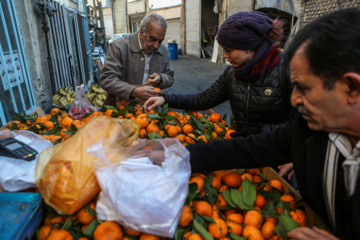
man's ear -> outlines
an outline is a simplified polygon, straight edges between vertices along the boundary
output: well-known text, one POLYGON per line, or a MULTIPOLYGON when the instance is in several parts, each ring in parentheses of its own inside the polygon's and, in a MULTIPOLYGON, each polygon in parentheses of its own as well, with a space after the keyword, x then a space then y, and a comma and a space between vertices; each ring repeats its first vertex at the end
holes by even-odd
POLYGON ((348 87, 348 100, 350 104, 352 104, 360 102, 360 74, 355 72, 348 72, 343 75, 343 79, 344 79, 348 87))

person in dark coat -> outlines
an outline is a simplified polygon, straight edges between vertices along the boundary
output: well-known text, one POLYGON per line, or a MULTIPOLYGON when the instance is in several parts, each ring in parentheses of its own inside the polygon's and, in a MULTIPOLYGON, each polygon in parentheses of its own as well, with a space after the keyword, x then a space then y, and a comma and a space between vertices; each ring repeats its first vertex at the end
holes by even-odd
POLYGON ((288 125, 278 128, 271 132, 203 144, 188 145, 192 172, 206 172, 222 169, 245 168, 253 168, 285 164, 289 162, 293 163, 297 182, 303 199, 331 229, 334 234, 315 228, 298 228, 288 233, 289 239, 360 239, 360 139, 360 9, 347 9, 325 15, 310 23, 299 31, 285 53, 285 59, 289 64, 291 75, 291 81, 294 87, 291 97, 291 103, 293 107, 288 125))
MULTIPOLYGON (((229 100, 236 124, 236 132, 230 135, 233 137, 246 136, 270 131, 286 124, 290 111, 289 95, 281 85, 279 77, 279 71, 280 53, 278 45, 273 45, 283 37, 282 23, 279 19, 271 20, 265 13, 254 11, 249 12, 239 12, 228 17, 221 26, 217 34, 217 40, 224 50, 224 58, 227 58, 231 65, 226 68, 222 75, 208 88, 201 93, 189 94, 164 94, 163 96, 150 98, 145 102, 144 106, 145 112, 167 103, 170 108, 193 110, 197 111, 202 110, 210 109, 224 102, 229 100)), ((285 176, 288 172, 288 180, 293 176, 291 163, 278 168, 282 169, 281 176, 285 176)), ((292 186, 297 187, 295 182, 292 186)))

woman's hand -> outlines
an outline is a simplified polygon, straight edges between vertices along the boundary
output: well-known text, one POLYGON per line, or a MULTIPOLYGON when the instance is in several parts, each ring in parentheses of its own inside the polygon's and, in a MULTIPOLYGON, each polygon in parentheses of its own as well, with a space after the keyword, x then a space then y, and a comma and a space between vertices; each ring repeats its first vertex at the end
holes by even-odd
POLYGON ((283 177, 287 175, 287 178, 290 180, 292 176, 293 176, 295 172, 294 173, 293 163, 290 163, 286 164, 278 166, 279 171, 280 169, 279 174, 282 178, 283 177))
POLYGON ((165 102, 165 98, 161 96, 157 97, 152 97, 147 100, 144 104, 144 109, 145 113, 149 112, 152 109, 159 106, 163 105, 165 102))
POLYGON ((319 240, 339 240, 339 238, 338 238, 329 232, 325 230, 317 228, 318 227, 313 226, 312 228, 304 227, 296 228, 288 233, 287 236, 292 240, 312 240, 310 239, 319 240))

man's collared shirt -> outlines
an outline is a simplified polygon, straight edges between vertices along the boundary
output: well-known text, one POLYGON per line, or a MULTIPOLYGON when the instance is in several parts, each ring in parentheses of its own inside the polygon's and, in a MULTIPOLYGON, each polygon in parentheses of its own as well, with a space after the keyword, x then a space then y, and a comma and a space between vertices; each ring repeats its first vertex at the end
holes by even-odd
MULTIPOLYGON (((144 57, 145 65, 144 70, 143 83, 145 83, 148 77, 149 73, 148 74, 149 68, 149 64, 153 56, 153 54, 150 55, 145 53, 143 50, 140 39, 140 33, 139 31, 138 37, 140 49, 142 50, 141 52, 143 53, 144 57)), ((141 60, 143 60, 142 58, 141 60)))

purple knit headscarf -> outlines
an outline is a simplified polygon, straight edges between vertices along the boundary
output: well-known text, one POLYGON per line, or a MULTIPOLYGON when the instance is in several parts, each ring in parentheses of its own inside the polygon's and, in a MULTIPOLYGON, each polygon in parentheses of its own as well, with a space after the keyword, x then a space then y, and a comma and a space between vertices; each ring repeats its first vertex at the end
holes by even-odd
POLYGON ((254 11, 249 12, 239 12, 232 15, 224 21, 219 30, 217 36, 217 40, 221 46, 229 48, 244 50, 255 50, 255 55, 251 60, 244 65, 236 68, 234 67, 235 76, 245 81, 250 79, 251 75, 251 69, 272 50, 273 44, 267 37, 268 32, 273 28, 273 22, 265 13, 254 11))

